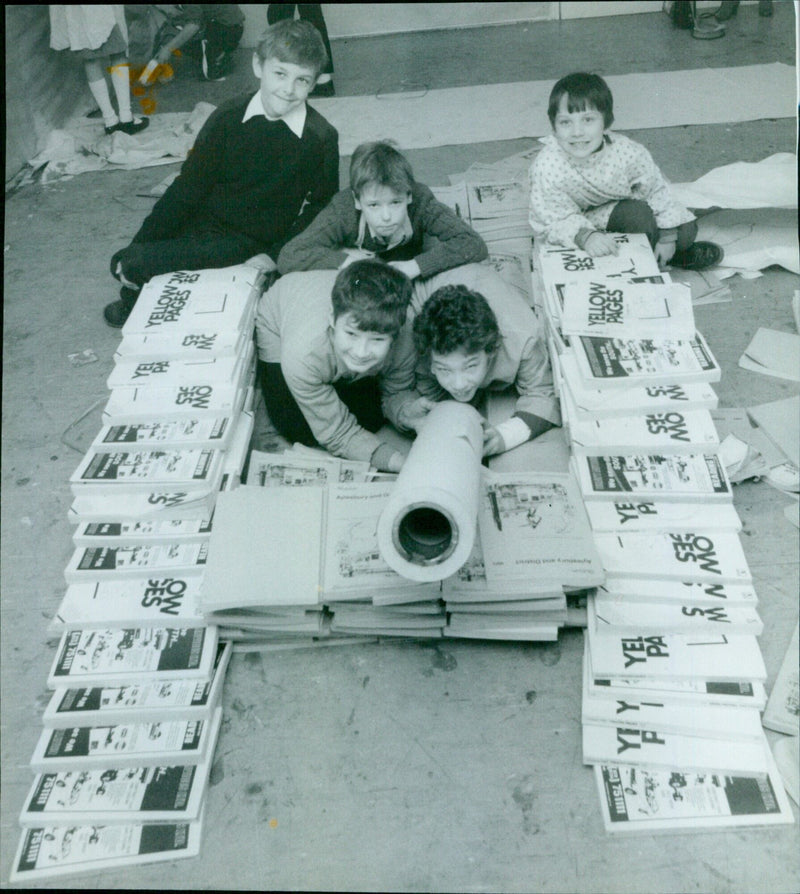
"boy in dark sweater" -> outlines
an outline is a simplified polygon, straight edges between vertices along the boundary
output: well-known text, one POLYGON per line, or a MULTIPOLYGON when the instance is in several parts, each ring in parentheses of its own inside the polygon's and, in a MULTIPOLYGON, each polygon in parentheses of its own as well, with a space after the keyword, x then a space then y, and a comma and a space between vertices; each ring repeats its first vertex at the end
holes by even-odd
POLYGON ((273 270, 282 245, 304 229, 338 189, 338 132, 305 101, 327 59, 320 34, 308 22, 284 20, 269 28, 253 56, 253 70, 260 83, 259 93, 225 103, 208 118, 177 178, 154 207, 129 246, 113 255, 110 272, 123 284, 119 300, 104 308, 105 321, 116 329, 124 325, 141 288, 152 276, 177 270, 223 267, 245 262, 256 255, 264 255, 262 266, 273 270))
POLYGON ((340 269, 359 259, 377 257, 410 277, 414 283, 414 306, 418 308, 439 284, 435 277, 447 270, 454 274, 457 268, 483 261, 489 253, 481 237, 448 207, 436 199, 428 187, 415 181, 410 163, 390 142, 380 141, 359 145, 353 153, 350 168, 350 188, 340 191, 307 229, 285 245, 277 261, 280 273, 319 269, 340 269))

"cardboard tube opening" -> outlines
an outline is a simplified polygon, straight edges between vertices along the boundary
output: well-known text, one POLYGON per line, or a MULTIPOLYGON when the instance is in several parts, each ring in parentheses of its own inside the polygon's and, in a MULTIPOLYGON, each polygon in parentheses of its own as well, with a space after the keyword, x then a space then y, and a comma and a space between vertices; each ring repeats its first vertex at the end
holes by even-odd
POLYGON ((395 544, 411 563, 426 565, 442 562, 453 552, 457 538, 454 534, 453 522, 442 511, 429 507, 418 507, 411 510, 404 515, 397 526, 395 544))

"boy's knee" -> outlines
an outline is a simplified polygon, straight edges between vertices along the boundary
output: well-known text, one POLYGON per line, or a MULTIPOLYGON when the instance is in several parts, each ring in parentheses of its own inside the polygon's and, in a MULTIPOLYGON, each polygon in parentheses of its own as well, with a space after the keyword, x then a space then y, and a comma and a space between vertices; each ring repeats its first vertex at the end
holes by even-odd
POLYGON ((695 242, 698 234, 698 225, 696 219, 677 226, 677 235, 676 248, 683 251, 695 242))
POLYGON ((613 232, 642 233, 646 235, 653 246, 658 242, 659 230, 653 210, 645 201, 636 199, 627 199, 619 202, 612 212, 608 222, 608 231, 613 232))

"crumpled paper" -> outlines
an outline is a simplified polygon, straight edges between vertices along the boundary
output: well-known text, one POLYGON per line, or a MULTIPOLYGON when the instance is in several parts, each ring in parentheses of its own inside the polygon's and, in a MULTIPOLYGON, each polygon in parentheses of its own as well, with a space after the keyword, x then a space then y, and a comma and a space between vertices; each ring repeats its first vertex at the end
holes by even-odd
POLYGON ((102 119, 76 118, 63 129, 51 131, 44 149, 28 163, 34 169, 44 168, 41 179, 43 183, 69 178, 85 172, 112 169, 130 170, 150 166, 176 163, 185 159, 204 123, 215 108, 211 103, 199 102, 191 113, 168 113, 152 116, 148 128, 133 136, 118 131, 110 135, 105 134, 102 119))

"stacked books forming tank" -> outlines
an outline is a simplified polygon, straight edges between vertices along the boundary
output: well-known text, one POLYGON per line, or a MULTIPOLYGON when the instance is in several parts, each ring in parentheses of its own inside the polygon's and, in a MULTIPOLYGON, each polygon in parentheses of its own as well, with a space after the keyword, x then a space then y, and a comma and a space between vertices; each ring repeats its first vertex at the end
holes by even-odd
POLYGON ((719 380, 720 370, 702 335, 695 330, 689 290, 660 270, 644 235, 617 235, 618 254, 594 258, 576 249, 534 247, 534 295, 545 313, 552 364, 571 453, 571 464, 583 496, 607 581, 589 598, 583 679, 583 759, 594 768, 606 830, 615 832, 792 822, 792 814, 760 722, 766 672, 756 637, 762 632, 751 575, 737 534, 742 526, 732 503, 732 490, 718 455, 719 441, 709 412, 718 402, 710 383, 719 380))
POLYGON ((281 455, 252 451, 246 485, 221 498, 201 595, 201 607, 209 621, 234 634, 278 646, 294 637, 314 637, 331 642, 354 636, 453 637, 518 640, 554 640, 567 619, 565 588, 587 590, 603 579, 580 494, 570 474, 488 474, 482 484, 477 536, 472 556, 456 574, 441 581, 417 583, 398 575, 383 559, 377 537, 378 520, 393 490, 393 479, 382 475, 371 481, 368 466, 296 448, 281 455))
POLYGON ((449 615, 445 635, 489 639, 532 640, 555 640, 561 627, 568 623, 568 598, 577 594, 585 594, 605 578, 592 540, 591 531, 579 491, 571 473, 495 472, 487 473, 478 514, 479 537, 469 561, 454 575, 443 582, 443 595, 449 615))
POLYGON ((62 637, 47 682, 54 691, 43 717, 43 730, 30 763, 37 774, 20 817, 23 830, 11 882, 195 855, 199 852, 205 791, 222 716, 221 693, 231 648, 201 614, 199 597, 218 492, 237 487, 252 433, 254 363, 253 324, 261 277, 255 268, 240 266, 218 270, 179 272, 154 278, 143 288, 125 328, 108 383, 111 391, 100 431, 71 478, 75 550, 65 570, 67 589, 49 631, 62 637))

